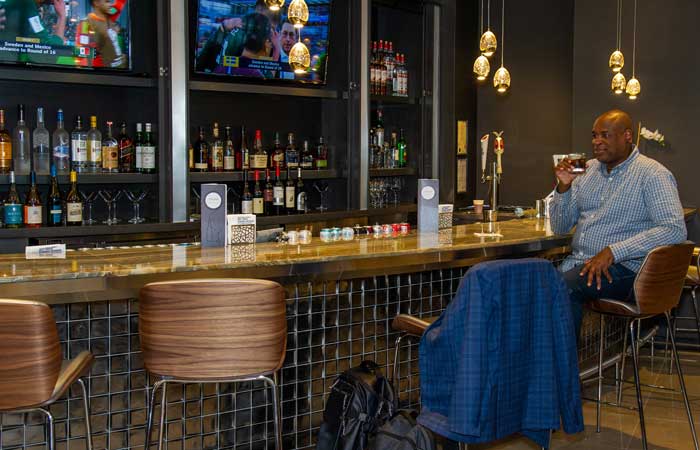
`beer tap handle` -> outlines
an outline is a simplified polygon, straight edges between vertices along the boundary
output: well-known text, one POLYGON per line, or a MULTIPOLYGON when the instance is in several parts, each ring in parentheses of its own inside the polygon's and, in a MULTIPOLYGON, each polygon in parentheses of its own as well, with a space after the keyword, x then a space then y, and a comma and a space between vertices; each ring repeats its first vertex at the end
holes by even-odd
POLYGON ((481 144, 482 156, 481 160, 482 172, 482 183, 486 183, 486 169, 488 154, 489 134, 485 134, 481 139, 481 144))
POLYGON ((503 131, 498 132, 493 132, 496 137, 494 147, 494 151, 497 157, 497 173, 500 180, 500 176, 502 173, 502 156, 504 152, 504 141, 502 137, 503 131))

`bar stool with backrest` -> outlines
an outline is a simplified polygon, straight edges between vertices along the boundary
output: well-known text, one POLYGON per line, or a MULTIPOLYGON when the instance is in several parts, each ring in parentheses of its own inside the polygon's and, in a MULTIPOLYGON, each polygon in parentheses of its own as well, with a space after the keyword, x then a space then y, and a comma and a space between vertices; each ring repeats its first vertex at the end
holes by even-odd
POLYGON ((47 449, 54 450, 56 446, 55 440, 54 419, 48 408, 63 396, 74 383, 78 383, 82 391, 86 434, 86 445, 88 450, 92 449, 89 400, 85 383, 81 377, 89 370, 93 361, 91 352, 85 351, 70 361, 63 361, 61 353, 57 328, 52 311, 46 304, 31 301, 0 299, 0 413, 20 413, 39 412, 47 417, 47 449))
POLYGON ((422 318, 408 314, 399 314, 392 320, 392 328, 400 333, 395 342, 395 348, 392 375, 392 382, 396 386, 399 374, 399 354, 402 341, 407 338, 415 338, 420 339, 425 331, 439 316, 435 316, 422 318))
MULTIPOLYGON (((602 399, 603 363, 604 342, 603 338, 605 317, 610 316, 626 319, 629 325, 630 341, 643 449, 647 449, 647 443, 639 376, 638 355, 636 346, 635 325, 638 326, 640 319, 646 319, 662 314, 666 317, 667 325, 671 329, 670 311, 678 305, 693 250, 692 242, 656 248, 647 255, 636 277, 631 294, 635 303, 628 303, 617 300, 607 299, 590 300, 586 305, 589 309, 600 314, 600 331, 596 431, 600 433, 600 416, 602 399)), ((669 333, 676 367, 690 427, 696 450, 698 449, 698 443, 682 371, 673 333, 669 333)))
POLYGON ((151 374, 161 378, 153 386, 149 400, 145 448, 149 448, 156 394, 161 389, 160 423, 157 448, 162 449, 165 425, 167 384, 229 383, 247 381, 262 381, 272 389, 276 450, 282 449, 279 395, 277 385, 277 373, 284 361, 287 337, 285 294, 282 286, 272 281, 241 279, 205 279, 199 280, 153 283, 141 288, 139 310, 139 330, 145 369, 151 374))

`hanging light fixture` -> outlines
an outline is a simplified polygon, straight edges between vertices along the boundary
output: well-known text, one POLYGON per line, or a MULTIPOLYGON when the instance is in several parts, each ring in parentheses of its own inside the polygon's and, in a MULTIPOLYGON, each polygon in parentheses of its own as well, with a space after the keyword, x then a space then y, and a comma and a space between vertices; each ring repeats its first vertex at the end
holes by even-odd
POLYGON ((291 49, 288 56, 290 65, 294 71, 295 74, 303 74, 307 72, 310 66, 311 59, 309 49, 301 40, 300 31, 299 33, 299 40, 291 49))
POLYGON ((511 82, 511 77, 509 72, 504 66, 504 42, 505 16, 504 12, 505 4, 505 0, 502 0, 502 16, 501 29, 502 33, 501 40, 501 66, 496 72, 494 76, 493 82, 494 86, 499 93, 504 93, 509 89, 511 82))
POLYGON ((609 59, 609 66, 615 74, 620 72, 624 66, 624 56, 620 49, 621 48, 622 34, 622 0, 618 0, 617 5, 616 42, 616 49, 611 55, 609 59))
POLYGON ((611 83, 611 88, 615 94, 622 94, 625 90, 627 84, 625 76, 621 72, 617 72, 614 76, 611 83))
POLYGON ((285 0, 265 0, 265 3, 270 10, 273 11, 277 11, 284 6, 285 0))
POLYGON ((494 54, 497 49, 497 40, 496 36, 490 29, 490 0, 487 0, 487 31, 483 33, 483 3, 482 6, 482 34, 480 40, 480 50, 485 57, 490 57, 494 54))
MULTIPOLYGON (((477 80, 482 81, 486 79, 489 74, 490 70, 490 63, 488 59, 484 54, 480 54, 476 59, 473 66, 473 71, 476 76, 477 80)), ((483 0, 481 0, 481 11, 480 32, 484 33, 483 32, 483 19, 484 15, 483 4, 483 0)), ((481 49, 481 42, 480 47, 481 49)))
POLYGON ((306 24, 309 19, 309 10, 307 5, 304 0, 293 0, 288 7, 287 13, 289 21, 297 28, 302 28, 306 24))
POLYGON ((636 36, 637 14, 637 0, 634 0, 634 16, 633 39, 633 55, 632 78, 627 82, 626 91, 628 95, 630 100, 635 100, 641 91, 641 86, 639 80, 635 78, 636 60, 636 36))

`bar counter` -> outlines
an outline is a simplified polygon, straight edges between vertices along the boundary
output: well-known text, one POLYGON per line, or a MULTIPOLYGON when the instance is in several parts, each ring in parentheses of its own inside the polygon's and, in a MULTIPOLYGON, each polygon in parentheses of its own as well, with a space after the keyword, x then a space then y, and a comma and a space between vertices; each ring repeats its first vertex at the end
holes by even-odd
POLYGON ((545 219, 524 219, 501 222, 496 225, 501 237, 479 237, 474 234, 486 231, 487 225, 479 224, 460 225, 433 235, 419 235, 413 231, 409 236, 375 238, 366 236, 349 241, 324 243, 316 236, 309 245, 292 245, 273 243, 234 246, 226 248, 201 248, 197 245, 180 244, 174 245, 118 247, 80 251, 68 251, 65 259, 26 260, 24 255, 4 255, 0 275, 0 288, 14 298, 29 298, 53 304, 136 298, 139 288, 148 282, 197 277, 245 277, 278 279, 284 282, 340 280, 357 277, 406 273, 452 267, 463 267, 487 259, 566 251, 570 236, 553 236, 545 219))

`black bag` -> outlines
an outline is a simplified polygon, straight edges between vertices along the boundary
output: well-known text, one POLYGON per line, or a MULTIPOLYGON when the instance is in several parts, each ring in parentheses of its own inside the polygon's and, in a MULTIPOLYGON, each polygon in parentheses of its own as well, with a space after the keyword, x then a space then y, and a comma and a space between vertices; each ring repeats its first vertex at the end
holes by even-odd
POLYGON ((340 374, 331 388, 331 392, 327 401, 317 443, 316 450, 366 450, 370 436, 390 418, 394 415, 397 409, 397 400, 391 384, 382 374, 377 364, 371 361, 363 361, 358 367, 352 368, 340 374))
POLYGON ((369 446, 367 450, 436 450, 435 439, 433 433, 429 430, 416 422, 417 412, 408 410, 402 410, 384 424, 370 440, 369 446))

